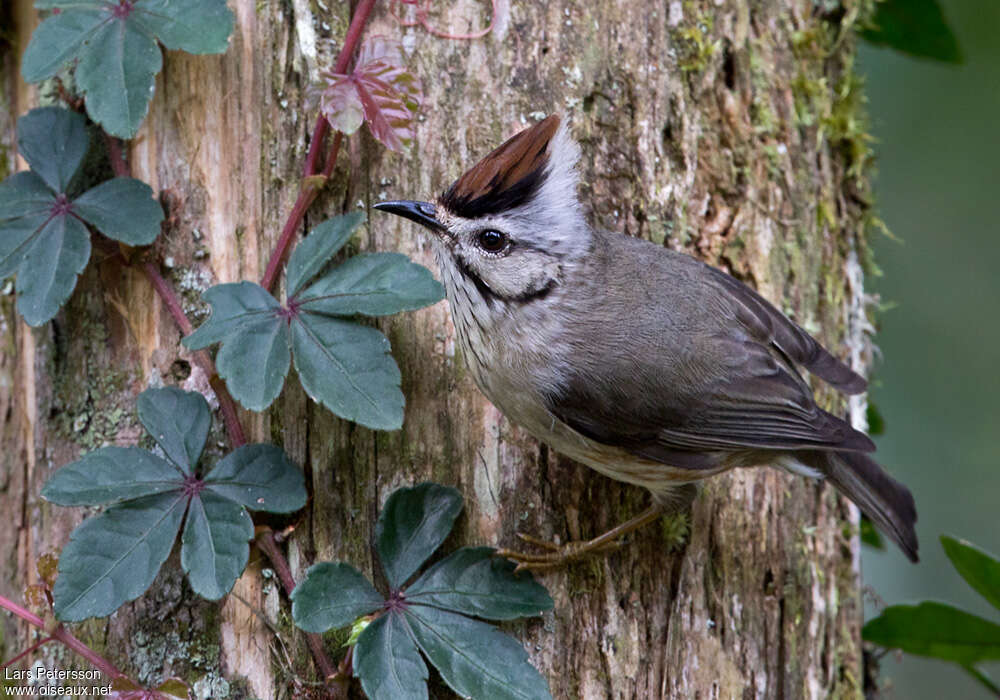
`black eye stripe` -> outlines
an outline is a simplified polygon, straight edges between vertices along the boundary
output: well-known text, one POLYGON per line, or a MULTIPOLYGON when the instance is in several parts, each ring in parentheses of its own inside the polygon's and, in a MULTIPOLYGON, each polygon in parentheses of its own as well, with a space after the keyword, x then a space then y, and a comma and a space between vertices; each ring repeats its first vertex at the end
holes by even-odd
POLYGON ((493 229, 487 229, 478 233, 476 240, 479 247, 486 252, 496 253, 500 252, 508 245, 509 237, 503 232, 493 229))

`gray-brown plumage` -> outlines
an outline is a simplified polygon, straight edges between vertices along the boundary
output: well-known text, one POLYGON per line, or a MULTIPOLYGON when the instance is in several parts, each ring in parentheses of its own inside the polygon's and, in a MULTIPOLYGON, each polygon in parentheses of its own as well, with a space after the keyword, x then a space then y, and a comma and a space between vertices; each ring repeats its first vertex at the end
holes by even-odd
MULTIPOLYGON (((770 465, 825 478, 856 503, 912 560, 917 561, 916 512, 911 494, 867 456, 874 443, 843 420, 819 408, 797 368, 802 368, 849 395, 865 391, 866 381, 820 346, 812 337, 743 283, 686 255, 641 240, 590 228, 577 197, 577 146, 554 115, 510 139, 462 176, 436 203, 387 202, 375 206, 417 221, 435 232, 437 256, 461 344, 479 387, 503 412, 553 448, 614 478, 648 488, 660 508, 675 498, 681 486, 733 468, 770 465)), ((527 556, 528 564, 553 562, 555 555, 527 556)), ((655 509, 630 522, 649 522, 655 509)))

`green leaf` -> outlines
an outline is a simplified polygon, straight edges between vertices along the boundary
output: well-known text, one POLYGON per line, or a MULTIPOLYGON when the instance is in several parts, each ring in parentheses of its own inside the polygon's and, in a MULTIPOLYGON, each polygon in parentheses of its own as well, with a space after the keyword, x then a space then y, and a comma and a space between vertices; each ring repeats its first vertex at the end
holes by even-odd
POLYGON ((985 660, 1000 659, 1000 626, 994 623, 946 604, 935 602, 923 602, 915 606, 904 605, 890 606, 864 626, 862 633, 863 639, 888 648, 897 648, 907 653, 953 661, 966 666, 985 660))
POLYGON ((870 27, 861 30, 860 35, 868 41, 878 45, 885 45, 905 53, 950 63, 963 63, 963 57, 956 38, 946 21, 937 0, 882 0, 876 4, 876 10, 870 27))
POLYGON ((191 499, 182 539, 181 564, 194 591, 199 595, 210 600, 217 600, 228 593, 246 566, 249 554, 249 542, 253 537, 253 523, 245 509, 240 505, 203 489, 200 493, 191 499))
POLYGON ((52 76, 71 61, 77 60, 75 76, 77 83, 85 95, 88 114, 111 134, 126 138, 134 136, 147 111, 155 83, 155 76, 162 67, 162 56, 157 39, 169 48, 179 48, 194 53, 220 53, 225 51, 233 25, 233 15, 223 0, 135 0, 130 9, 118 3, 46 0, 35 4, 40 8, 58 8, 62 11, 49 17, 36 30, 22 60, 22 74, 27 82, 36 82, 52 76))
POLYGON ((389 612, 370 623, 361 634, 354 650, 353 663, 355 674, 360 680, 366 697, 372 700, 425 700, 428 696, 427 688, 428 670, 422 659, 410 633, 405 619, 399 612, 389 612))
POLYGON ((303 474, 287 457, 283 450, 274 445, 266 444, 254 444, 241 447, 220 460, 204 479, 207 490, 254 510, 284 513, 296 511, 305 505, 307 498, 303 474))
POLYGON ((885 551, 886 545, 881 534, 875 527, 867 516, 862 515, 860 523, 860 535, 861 541, 877 550, 885 551))
POLYGON ((211 413, 205 397, 196 392, 186 392, 174 387, 146 389, 137 399, 137 409, 139 420, 164 451, 169 459, 186 474, 192 474, 204 447, 211 425, 211 413))
POLYGON ((168 49, 181 50, 194 54, 223 54, 228 48, 228 38, 232 31, 235 18, 224 0, 141 0, 136 3, 134 17, 136 22, 161 41, 168 49))
POLYGON ((36 173, 25 171, 17 173, 0 183, 0 278, 8 277, 17 271, 27 255, 35 236, 49 220, 56 202, 53 194, 36 173))
MULTIPOLYGON (((34 31, 22 59, 21 72, 26 82, 35 83, 53 76, 66 64, 76 58, 83 49, 86 42, 92 38, 101 27, 112 20, 108 8, 97 3, 89 3, 90 7, 82 6, 64 10, 45 19, 34 31)), ((43 9, 59 6, 56 2, 44 4, 36 3, 36 8, 43 9)))
POLYGON ((180 490, 183 486, 184 474, 174 465, 138 447, 108 447, 100 448, 61 468, 47 481, 41 492, 42 497, 50 502, 63 506, 92 506, 109 504, 161 493, 180 490))
POLYGON ((53 590, 55 615, 62 621, 75 621, 108 615, 126 602, 134 599, 147 590, 170 552, 180 526, 187 499, 182 494, 165 493, 126 502, 109 508, 101 514, 85 521, 73 531, 69 543, 63 548, 59 562, 59 575, 53 590))
POLYGON ((296 246, 289 260, 286 272, 286 285, 289 298, 294 298, 303 286, 316 276, 336 253, 342 248, 365 219, 364 212, 354 212, 349 214, 332 218, 319 224, 296 246))
POLYGON ((438 670, 447 684, 462 697, 475 698, 535 700, 547 699, 551 697, 544 679, 529 662, 527 653, 517 641, 490 625, 458 614, 426 606, 410 606, 404 614, 422 652, 438 670))
POLYGON ((311 397, 342 417, 373 429, 394 430, 402 426, 404 398, 400 388, 401 378, 399 370, 391 355, 388 339, 375 329, 314 313, 302 312, 291 323, 292 344, 295 364, 302 386, 311 397))
POLYGON ((62 214, 49 219, 45 225, 25 243, 24 256, 18 269, 17 280, 17 310, 30 326, 40 326, 52 318, 72 293, 78 276, 85 268, 89 259, 91 247, 89 234, 83 223, 70 215, 62 214))
POLYGON ((70 182, 78 170, 88 150, 90 141, 85 118, 80 114, 56 107, 43 107, 32 110, 18 120, 17 126, 19 151, 32 168, 55 193, 65 193, 70 182))
POLYGON ((302 293, 299 299, 303 309, 326 314, 343 316, 357 314, 380 316, 421 308, 440 301, 444 296, 443 288, 426 268, 410 261, 407 256, 397 253, 372 253, 356 255, 324 276, 302 293))
POLYGON ((190 349, 200 349, 219 342, 223 343, 216 358, 219 373, 226 381, 230 392, 242 405, 251 410, 260 411, 268 407, 280 393, 291 361, 289 346, 287 322, 279 316, 281 308, 277 301, 263 288, 251 282, 241 282, 214 286, 204 292, 203 297, 213 308, 209 319, 182 341, 190 349))
POLYGON ((154 38, 133 21, 113 19, 99 26, 80 53, 75 75, 77 83, 84 95, 88 114, 110 134, 127 139, 133 138, 148 110, 155 86, 155 77, 162 67, 162 54, 154 38))
POLYGON ((160 233, 160 225, 164 218, 163 209, 153 197, 152 189, 145 183, 129 177, 119 177, 107 181, 88 191, 73 202, 73 211, 106 236, 133 246, 150 245, 160 233))
POLYGON ((360 616, 369 614, 382 607, 384 600, 363 575, 352 566, 340 563, 322 562, 309 568, 303 580, 296 586, 291 595, 293 620, 298 627, 308 632, 321 633, 346 626, 360 616))
MULTIPOLYGON (((42 179, 36 173, 29 171, 22 171, 12 175, 0 183, 0 220, 15 220, 24 217, 43 217, 36 229, 47 219, 55 202, 55 195, 42 179)), ((0 227, 4 227, 8 224, 4 222, 0 227)))
POLYGON ((553 607, 553 602, 546 589, 535 581, 530 574, 514 574, 514 563, 496 556, 494 549, 487 547, 467 547, 458 550, 434 565, 406 590, 406 600, 413 605, 429 605, 492 620, 508 620, 526 616, 534 616, 553 607))
POLYGON ((1000 610, 1000 561, 988 553, 966 541, 961 541, 948 536, 941 536, 942 546, 955 568, 971 587, 981 595, 994 607, 1000 610))
POLYGON ((376 548, 391 589, 399 590, 405 583, 446 539, 462 509, 462 499, 457 489, 426 482, 413 487, 398 489, 390 495, 376 523, 376 548))

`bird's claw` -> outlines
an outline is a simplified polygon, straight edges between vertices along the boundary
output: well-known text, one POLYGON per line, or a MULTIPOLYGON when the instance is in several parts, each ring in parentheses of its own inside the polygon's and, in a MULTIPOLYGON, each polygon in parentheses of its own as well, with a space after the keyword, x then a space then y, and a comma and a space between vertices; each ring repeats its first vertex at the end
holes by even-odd
POLYGON ((621 539, 608 542, 585 541, 571 542, 562 545, 521 533, 517 533, 518 538, 528 544, 550 551, 541 554, 522 552, 504 548, 497 551, 497 555, 508 559, 516 563, 515 573, 523 571, 542 572, 552 571, 589 556, 615 551, 625 544, 621 539))

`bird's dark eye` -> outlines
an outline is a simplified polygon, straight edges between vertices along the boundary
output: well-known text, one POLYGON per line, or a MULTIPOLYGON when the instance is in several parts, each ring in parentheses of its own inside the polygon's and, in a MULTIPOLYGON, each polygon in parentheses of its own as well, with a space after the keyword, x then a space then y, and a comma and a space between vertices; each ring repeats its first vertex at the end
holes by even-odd
POLYGON ((478 244, 481 249, 487 252, 497 253, 503 250, 506 246, 509 240, 507 235, 497 230, 488 229, 478 233, 478 244))

